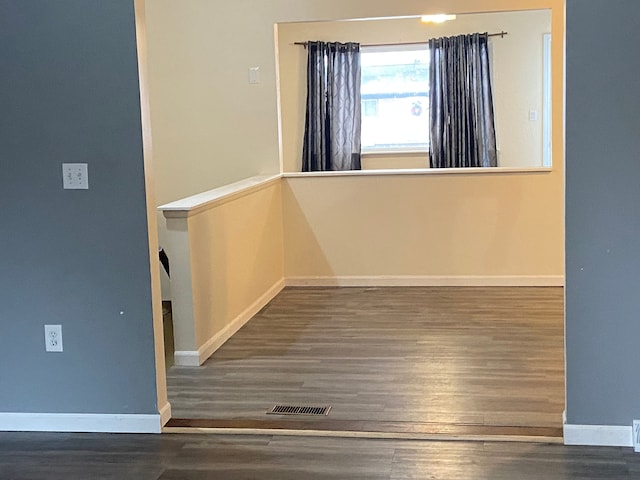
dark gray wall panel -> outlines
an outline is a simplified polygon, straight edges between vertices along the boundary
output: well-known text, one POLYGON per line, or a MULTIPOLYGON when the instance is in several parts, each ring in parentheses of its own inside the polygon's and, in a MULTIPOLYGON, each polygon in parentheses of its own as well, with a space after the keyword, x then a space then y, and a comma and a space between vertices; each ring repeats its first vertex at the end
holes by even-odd
POLYGON ((640 57, 637 50, 640 43, 640 3, 636 0, 567 0, 566 153, 566 293, 567 415, 569 424, 631 425, 632 418, 640 418, 640 375, 637 370, 640 356, 640 57))
POLYGON ((0 412, 157 413, 151 298, 134 13, 132 0, 0 0, 0 340, 0 412), (62 190, 62 162, 89 163, 89 190, 62 190), (43 324, 63 325, 64 354, 44 352, 43 324))

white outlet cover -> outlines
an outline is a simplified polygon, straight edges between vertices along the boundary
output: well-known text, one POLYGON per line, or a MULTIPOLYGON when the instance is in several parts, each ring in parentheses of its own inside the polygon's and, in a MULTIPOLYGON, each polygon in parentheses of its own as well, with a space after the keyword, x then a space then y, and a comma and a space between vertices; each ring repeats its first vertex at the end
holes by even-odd
POLYGON ((63 185, 63 189, 88 189, 88 164, 84 163, 62 163, 63 185))
POLYGON ((45 350, 48 352, 63 352, 62 333, 62 329, 61 325, 44 325, 45 343, 45 350))
POLYGON ((633 432, 633 442, 634 450, 636 453, 640 453, 640 420, 634 420, 633 423, 632 434, 633 432))

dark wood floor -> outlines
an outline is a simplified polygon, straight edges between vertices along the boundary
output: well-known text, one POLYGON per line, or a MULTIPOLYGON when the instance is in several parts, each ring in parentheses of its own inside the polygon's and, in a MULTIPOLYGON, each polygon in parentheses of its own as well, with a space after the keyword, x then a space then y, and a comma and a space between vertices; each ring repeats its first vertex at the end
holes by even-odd
POLYGON ((425 442, 298 437, 175 435, 141 436, 137 435, 45 434, 0 433, 0 480, 72 480, 125 479, 147 480, 254 479, 273 480, 378 479, 483 480, 627 480, 640 478, 640 455, 634 454, 632 449, 578 447, 555 445, 503 443, 425 442))
POLYGON ((448 288, 405 287, 399 288, 287 288, 199 368, 171 367, 168 372, 168 390, 174 418, 236 420, 274 420, 264 413, 275 404, 314 405, 332 405, 328 421, 352 421, 503 426, 561 427, 564 402, 563 317, 563 288, 448 288))

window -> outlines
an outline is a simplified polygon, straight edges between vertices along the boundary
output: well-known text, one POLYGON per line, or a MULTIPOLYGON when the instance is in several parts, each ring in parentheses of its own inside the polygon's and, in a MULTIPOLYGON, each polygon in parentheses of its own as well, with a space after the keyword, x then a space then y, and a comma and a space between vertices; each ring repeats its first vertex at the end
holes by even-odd
POLYGON ((363 153, 393 151, 424 151, 428 149, 429 135, 429 52, 426 44, 422 45, 401 45, 386 47, 365 47, 361 48, 362 146, 363 153))

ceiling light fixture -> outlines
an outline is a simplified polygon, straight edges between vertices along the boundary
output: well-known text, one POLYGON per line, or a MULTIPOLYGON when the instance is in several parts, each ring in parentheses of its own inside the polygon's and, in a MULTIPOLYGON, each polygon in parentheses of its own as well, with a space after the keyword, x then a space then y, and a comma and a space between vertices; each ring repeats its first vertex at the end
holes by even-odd
POLYGON ((421 17, 421 21, 424 23, 443 23, 447 21, 454 20, 456 19, 456 15, 444 14, 438 14, 436 15, 425 15, 421 17))

